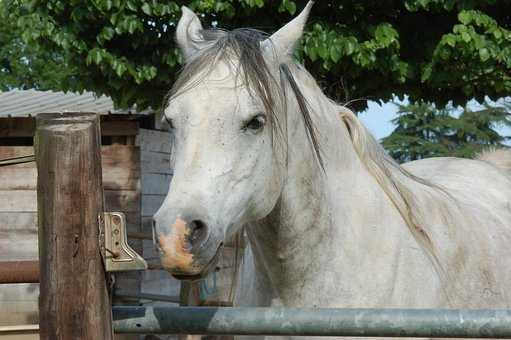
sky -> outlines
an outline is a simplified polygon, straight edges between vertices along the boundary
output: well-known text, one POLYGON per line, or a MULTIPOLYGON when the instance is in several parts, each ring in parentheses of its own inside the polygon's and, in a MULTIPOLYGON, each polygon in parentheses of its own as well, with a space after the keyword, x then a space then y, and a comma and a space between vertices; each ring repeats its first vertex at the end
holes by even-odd
POLYGON ((392 103, 388 103, 381 105, 375 102, 369 101, 367 110, 363 112, 359 113, 358 117, 370 132, 379 140, 384 137, 388 136, 393 130, 394 126, 390 121, 397 116, 397 106, 392 103))
MULTIPOLYGON (((392 103, 387 103, 381 105, 375 102, 369 101, 368 104, 368 109, 363 112, 359 113, 358 117, 362 122, 375 137, 378 140, 389 135, 394 130, 394 126, 390 121, 397 116, 397 111, 398 109, 396 105, 392 103)), ((511 136, 511 128, 498 128, 497 131, 502 135, 511 136)), ((469 107, 473 110, 477 110, 480 106, 474 101, 469 102, 469 107)), ((505 144, 511 145, 511 141, 509 141, 505 144)), ((406 104, 406 101, 400 103, 406 104)))

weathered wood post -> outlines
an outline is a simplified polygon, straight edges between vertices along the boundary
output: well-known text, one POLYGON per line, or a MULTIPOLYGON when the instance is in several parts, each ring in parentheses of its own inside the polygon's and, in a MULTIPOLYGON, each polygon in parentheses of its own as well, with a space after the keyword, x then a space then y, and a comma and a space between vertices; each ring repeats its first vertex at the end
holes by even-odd
POLYGON ((42 114, 37 116, 37 129, 35 137, 35 147, 38 172, 38 204, 40 283, 40 338, 44 340, 98 339, 107 340, 113 339, 110 301, 98 239, 103 210, 102 173, 101 166, 99 118, 96 114, 67 113, 65 114, 42 114))

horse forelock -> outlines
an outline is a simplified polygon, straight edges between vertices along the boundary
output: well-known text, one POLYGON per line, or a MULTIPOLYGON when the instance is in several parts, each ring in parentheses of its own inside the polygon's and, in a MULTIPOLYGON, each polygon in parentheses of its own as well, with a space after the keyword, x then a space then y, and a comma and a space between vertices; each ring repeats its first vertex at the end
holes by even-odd
POLYGON ((260 99, 269 118, 273 129, 273 136, 279 135, 284 141, 286 117, 279 117, 287 113, 285 94, 286 84, 289 85, 296 100, 307 131, 311 147, 322 168, 323 164, 316 129, 311 118, 310 106, 286 63, 280 63, 277 71, 280 80, 277 80, 266 58, 271 55, 271 51, 262 51, 261 42, 269 37, 266 33, 253 29, 242 28, 230 31, 219 29, 208 29, 202 31, 203 40, 198 44, 203 46, 190 58, 182 69, 173 87, 164 99, 164 108, 177 96, 196 87, 210 75, 215 66, 220 62, 226 63, 234 72, 237 84, 241 81, 242 85, 246 86, 250 94, 260 99))

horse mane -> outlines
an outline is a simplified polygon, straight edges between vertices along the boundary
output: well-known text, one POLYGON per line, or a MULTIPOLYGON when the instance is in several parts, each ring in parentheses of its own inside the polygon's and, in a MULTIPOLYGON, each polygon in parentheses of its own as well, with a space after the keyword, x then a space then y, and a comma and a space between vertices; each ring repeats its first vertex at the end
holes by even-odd
POLYGON ((435 245, 429 235, 426 227, 428 223, 428 213, 423 210, 425 206, 429 207, 433 204, 443 211, 446 224, 449 224, 449 213, 437 203, 440 195, 449 199, 454 199, 444 188, 412 174, 401 166, 391 157, 387 153, 351 110, 341 106, 340 113, 342 120, 346 126, 354 149, 361 161, 368 171, 372 175, 403 218, 410 232, 432 262, 438 274, 444 279, 447 274, 439 260, 435 245), (421 187, 423 195, 418 196, 417 189, 412 192, 411 185, 421 187), (419 199, 427 199, 429 204, 425 204, 419 199))

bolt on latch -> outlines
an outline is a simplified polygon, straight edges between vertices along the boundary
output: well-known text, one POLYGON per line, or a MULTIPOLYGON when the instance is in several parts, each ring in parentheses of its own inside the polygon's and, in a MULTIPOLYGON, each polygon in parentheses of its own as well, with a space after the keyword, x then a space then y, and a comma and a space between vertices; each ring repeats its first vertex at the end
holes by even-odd
POLYGON ((144 270, 148 268, 146 261, 136 252, 130 247, 127 241, 126 222, 124 213, 120 212, 104 212, 104 224, 105 232, 104 230, 105 245, 104 249, 105 267, 107 272, 123 271, 144 270))

